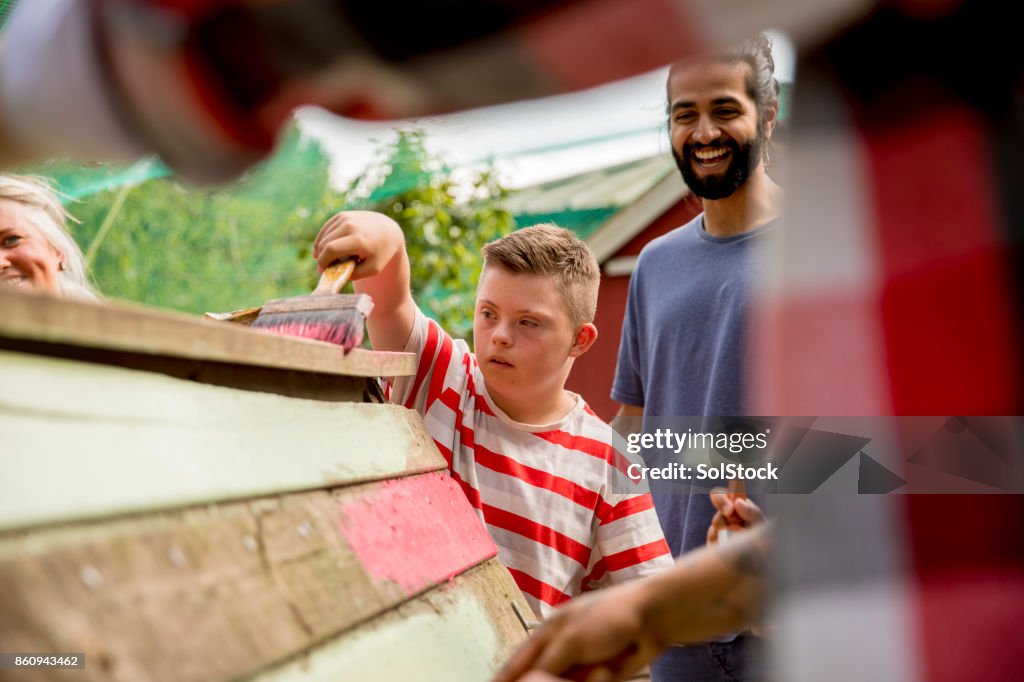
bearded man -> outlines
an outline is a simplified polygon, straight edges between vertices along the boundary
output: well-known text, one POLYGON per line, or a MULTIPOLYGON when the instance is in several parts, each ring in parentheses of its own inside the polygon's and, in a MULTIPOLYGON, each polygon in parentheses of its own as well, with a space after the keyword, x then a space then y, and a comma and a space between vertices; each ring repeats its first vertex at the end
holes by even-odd
MULTIPOLYGON (((776 227, 782 190, 766 173, 768 144, 776 123, 779 90, 769 38, 762 36, 727 52, 674 64, 667 79, 668 127, 673 155, 688 187, 703 202, 703 212, 685 225, 651 242, 641 253, 631 280, 612 397, 622 405, 618 415, 643 418, 646 432, 652 418, 747 415, 750 373, 746 371, 748 282, 755 281, 761 251, 776 227)), ((651 665, 654 682, 757 679, 760 659, 752 654, 757 640, 748 633, 730 636, 721 641, 675 648, 651 665)), ((697 488, 674 482, 670 492, 653 489, 655 505, 669 544, 676 556, 703 544, 715 510, 708 498, 705 481, 697 488)))

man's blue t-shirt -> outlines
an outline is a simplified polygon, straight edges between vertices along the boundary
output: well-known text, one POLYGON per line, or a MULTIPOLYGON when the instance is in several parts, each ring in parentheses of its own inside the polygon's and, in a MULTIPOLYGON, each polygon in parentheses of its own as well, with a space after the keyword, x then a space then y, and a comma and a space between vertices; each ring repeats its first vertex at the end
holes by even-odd
MULTIPOLYGON (((612 396, 617 402, 644 407, 645 422, 651 417, 746 416, 750 381, 745 371, 749 282, 755 281, 765 235, 774 232, 774 222, 736 236, 721 238, 705 233, 702 213, 689 223, 649 243, 641 253, 631 280, 612 396)), ((714 514, 705 483, 690 495, 684 482, 675 482, 672 494, 653 492, 654 504, 671 550, 676 556, 705 543, 707 529, 714 514)))

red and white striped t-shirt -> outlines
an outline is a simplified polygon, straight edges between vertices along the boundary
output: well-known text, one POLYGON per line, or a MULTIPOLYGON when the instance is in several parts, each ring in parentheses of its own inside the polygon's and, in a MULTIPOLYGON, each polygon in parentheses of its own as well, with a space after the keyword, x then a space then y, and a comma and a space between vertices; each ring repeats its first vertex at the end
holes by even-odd
POLYGON ((415 326, 405 350, 416 353, 419 359, 416 376, 398 378, 391 388, 391 401, 421 412, 428 431, 448 462, 451 475, 459 483, 499 548, 499 560, 506 566, 538 616, 546 617, 553 607, 581 593, 610 582, 619 582, 654 573, 673 564, 649 494, 627 494, 612 491, 613 477, 623 480, 615 465, 623 461, 611 445, 611 428, 577 396, 577 406, 559 422, 538 426, 514 422, 490 401, 476 358, 464 341, 454 341, 440 326, 417 309, 415 326))

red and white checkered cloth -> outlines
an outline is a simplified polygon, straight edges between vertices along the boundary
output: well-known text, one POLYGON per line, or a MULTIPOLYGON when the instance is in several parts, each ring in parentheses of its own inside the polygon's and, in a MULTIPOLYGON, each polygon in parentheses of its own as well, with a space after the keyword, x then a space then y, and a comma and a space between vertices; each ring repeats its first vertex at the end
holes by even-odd
MULTIPOLYGON (((759 290, 756 320, 757 414, 794 415, 1022 415, 1021 347, 1024 203, 1024 69, 1014 47, 1017 37, 1006 9, 992 2, 954 0, 946 2, 891 2, 878 7, 866 19, 800 58, 788 166, 786 225, 773 270, 759 290)), ((794 496, 777 500, 781 591, 775 604, 777 627, 772 649, 776 676, 788 680, 1010 680, 1024 675, 1024 498, 1020 495, 794 496)), ((1008 469, 1023 473, 1019 433, 1008 469)), ((893 442, 900 442, 899 421, 893 420, 893 442)))

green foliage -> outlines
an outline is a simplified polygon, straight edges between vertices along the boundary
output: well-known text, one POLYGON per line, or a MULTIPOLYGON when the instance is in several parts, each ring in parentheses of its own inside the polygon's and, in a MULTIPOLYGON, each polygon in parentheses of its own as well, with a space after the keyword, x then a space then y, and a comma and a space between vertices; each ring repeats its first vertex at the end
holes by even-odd
POLYGON ((382 151, 378 161, 353 183, 349 195, 352 206, 380 212, 392 217, 403 229, 411 265, 412 294, 419 306, 454 336, 472 341, 472 322, 476 287, 482 264, 480 252, 483 245, 515 229, 514 217, 502 206, 507 192, 491 168, 477 173, 460 183, 441 159, 431 154, 425 147, 423 131, 417 130, 400 130, 396 140, 382 151))
POLYGON ((67 206, 82 222, 71 230, 89 259, 92 278, 102 295, 188 312, 224 311, 258 305, 269 299, 309 293, 319 275, 309 253, 313 238, 326 220, 341 209, 358 208, 380 211, 394 218, 404 229, 412 267, 412 292, 420 307, 454 335, 471 341, 474 297, 480 270, 482 245, 515 229, 513 217, 502 207, 507 192, 489 169, 459 183, 444 164, 426 150, 422 131, 400 131, 394 143, 382 146, 374 163, 342 193, 329 185, 329 160, 318 144, 291 128, 275 155, 232 187, 215 190, 197 189, 178 182, 156 163, 128 168, 86 167, 61 160, 21 170, 54 178, 66 193, 87 196, 67 206))
MULTIPOLYGON (((89 257, 92 277, 102 295, 188 312, 225 311, 260 304, 270 298, 308 293, 307 280, 317 270, 307 251, 301 259, 297 245, 312 237, 328 217, 344 207, 344 195, 330 188, 328 178, 329 160, 315 141, 304 139, 296 129, 289 130, 276 154, 232 187, 215 190, 191 188, 169 177, 147 180, 139 184, 115 186, 67 206, 82 222, 73 228, 75 238, 89 257)), ((27 170, 57 179, 68 187, 75 176, 99 175, 101 171, 63 162, 54 162, 27 170)))

